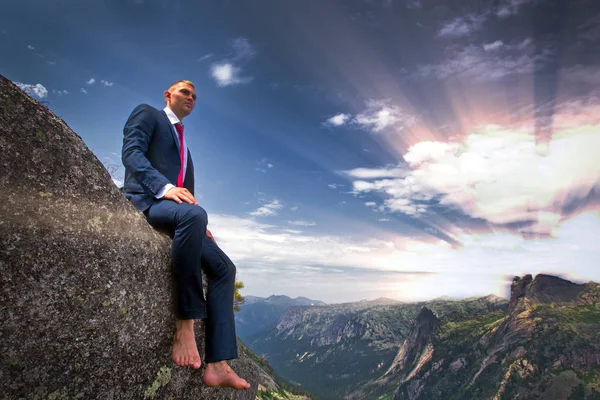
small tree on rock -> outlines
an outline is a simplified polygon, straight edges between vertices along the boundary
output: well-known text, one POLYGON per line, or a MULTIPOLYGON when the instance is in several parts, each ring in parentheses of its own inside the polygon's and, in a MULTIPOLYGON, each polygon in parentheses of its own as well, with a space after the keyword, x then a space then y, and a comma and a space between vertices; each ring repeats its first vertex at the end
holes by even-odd
POLYGON ((240 305, 244 303, 245 302, 245 298, 241 295, 240 290, 240 289, 244 288, 244 286, 243 282, 235 280, 234 293, 234 311, 240 311, 240 305))

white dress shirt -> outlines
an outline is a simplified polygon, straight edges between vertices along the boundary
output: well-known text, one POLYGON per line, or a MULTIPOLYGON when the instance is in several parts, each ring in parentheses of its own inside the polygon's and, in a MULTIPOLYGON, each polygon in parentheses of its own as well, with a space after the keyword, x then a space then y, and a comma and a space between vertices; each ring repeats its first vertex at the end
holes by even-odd
MULTIPOLYGON (((166 114, 172 124, 172 128, 179 138, 176 129, 174 125, 181 122, 179 119, 167 105, 163 110, 166 114)), ((183 144, 184 155, 183 170, 183 177, 185 178, 186 171, 187 165, 187 161, 188 155, 185 135, 184 133, 183 144)), ((168 183, 157 193, 155 197, 159 199, 163 197, 171 188, 175 187, 175 185, 168 183)))

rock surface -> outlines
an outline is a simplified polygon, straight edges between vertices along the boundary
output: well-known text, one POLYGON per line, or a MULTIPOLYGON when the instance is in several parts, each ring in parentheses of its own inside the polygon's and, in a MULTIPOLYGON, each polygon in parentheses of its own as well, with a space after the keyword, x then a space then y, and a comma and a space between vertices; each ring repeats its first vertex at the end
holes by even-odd
MULTIPOLYGON (((3 398, 108 399, 255 399, 258 374, 254 363, 240 352, 240 359, 231 362, 232 367, 252 384, 251 390, 240 392, 229 389, 204 387, 200 380, 202 372, 176 367, 171 360, 171 343, 174 327, 170 290, 170 240, 152 229, 140 213, 131 206, 113 183, 108 173, 82 140, 61 120, 0 75, 0 273, 0 384, 3 398)), ((203 332, 198 328, 197 340, 203 356, 203 332)))
POLYGON ((416 319, 415 325, 406 339, 391 367, 386 374, 390 372, 394 369, 401 370, 406 370, 410 371, 411 368, 415 367, 419 359, 425 351, 431 336, 439 324, 439 321, 431 310, 424 306, 416 319))
POLYGON ((522 278, 515 277, 511 286, 511 297, 509 307, 509 313, 516 314, 526 309, 533 304, 561 303, 575 301, 582 291, 584 286, 580 284, 576 284, 558 277, 542 274, 537 275, 534 280, 529 273, 522 278))

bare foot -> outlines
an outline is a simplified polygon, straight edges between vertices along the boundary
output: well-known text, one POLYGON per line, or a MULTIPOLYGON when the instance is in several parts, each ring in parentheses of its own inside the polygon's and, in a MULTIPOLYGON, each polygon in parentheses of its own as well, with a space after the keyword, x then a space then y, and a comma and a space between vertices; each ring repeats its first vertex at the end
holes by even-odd
POLYGON ((250 384, 245 380, 239 377, 229 366, 224 360, 216 363, 208 363, 202 379, 205 385, 212 387, 218 386, 223 387, 229 387, 240 390, 250 388, 250 384))
POLYGON ((176 332, 174 338, 172 357, 173 361, 179 366, 191 366, 195 369, 200 368, 201 362, 195 339, 194 333, 193 320, 176 320, 176 332))

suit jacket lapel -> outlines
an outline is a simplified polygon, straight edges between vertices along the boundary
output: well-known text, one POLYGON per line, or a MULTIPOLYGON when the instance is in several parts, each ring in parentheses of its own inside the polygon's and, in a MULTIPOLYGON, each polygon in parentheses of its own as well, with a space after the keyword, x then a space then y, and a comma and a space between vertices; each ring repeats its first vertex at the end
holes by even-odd
POLYGON ((180 149, 180 144, 177 132, 176 131, 174 126, 169 119, 164 110, 160 110, 163 117, 168 125, 172 135, 173 139, 174 140, 178 150, 180 149))

